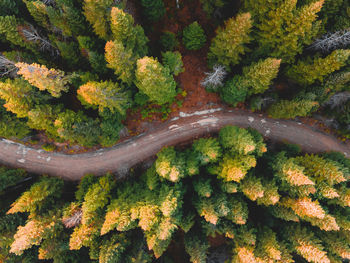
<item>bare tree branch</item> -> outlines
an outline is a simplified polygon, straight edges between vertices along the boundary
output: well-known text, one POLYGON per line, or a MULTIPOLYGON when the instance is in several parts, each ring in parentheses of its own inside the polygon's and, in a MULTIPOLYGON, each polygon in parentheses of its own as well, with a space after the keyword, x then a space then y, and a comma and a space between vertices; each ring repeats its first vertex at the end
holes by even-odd
POLYGON ((0 77, 13 73, 17 71, 17 67, 15 66, 15 62, 14 62, 10 60, 5 57, 0 53, 0 77))
POLYGON ((216 90, 223 85, 223 82, 227 73, 224 66, 220 65, 215 65, 212 72, 207 72, 205 73, 206 77, 201 83, 202 86, 210 88, 214 90, 216 90))
POLYGON ((63 219, 62 221, 66 228, 71 228, 79 225, 81 221, 82 217, 82 209, 78 210, 70 217, 63 219))
POLYGON ((324 35, 320 38, 318 39, 309 47, 308 48, 316 51, 320 51, 324 53, 327 53, 336 49, 342 48, 346 48, 350 43, 350 28, 344 30, 335 32, 336 33, 328 33, 324 35))
POLYGON ((58 56, 59 54, 59 50, 58 50, 54 47, 52 45, 49 41, 39 35, 38 31, 31 25, 28 26, 30 27, 23 27, 22 30, 23 36, 29 41, 34 42, 38 42, 40 45, 40 50, 49 52, 52 56, 58 56))

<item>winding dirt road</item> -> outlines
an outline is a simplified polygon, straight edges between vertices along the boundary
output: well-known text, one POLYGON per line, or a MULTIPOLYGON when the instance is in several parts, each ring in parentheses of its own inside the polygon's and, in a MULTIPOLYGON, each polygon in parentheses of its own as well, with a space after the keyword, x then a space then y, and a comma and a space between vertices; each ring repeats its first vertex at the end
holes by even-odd
POLYGON ((218 109, 214 109, 207 111, 197 112, 190 114, 180 113, 180 118, 175 118, 161 125, 149 134, 143 134, 110 148, 102 149, 95 152, 72 155, 45 152, 44 150, 36 150, 8 140, 0 139, 0 164, 18 168, 23 168, 30 172, 62 177, 67 180, 78 180, 87 173, 92 173, 96 175, 102 175, 109 171, 121 176, 125 175, 131 167, 154 156, 162 147, 179 144, 208 133, 219 131, 224 125, 235 125, 246 128, 251 127, 257 130, 267 138, 279 141, 286 141, 300 145, 306 151, 312 153, 330 151, 339 151, 350 157, 350 148, 332 136, 321 132, 297 122, 288 120, 278 120, 267 118, 261 115, 239 110, 230 111, 218 109))

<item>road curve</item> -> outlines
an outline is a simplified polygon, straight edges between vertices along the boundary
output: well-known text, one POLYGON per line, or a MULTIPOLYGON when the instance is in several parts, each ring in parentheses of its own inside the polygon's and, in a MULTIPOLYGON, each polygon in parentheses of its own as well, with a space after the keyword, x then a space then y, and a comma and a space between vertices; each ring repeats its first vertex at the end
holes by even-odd
POLYGON ((112 172, 121 176, 125 174, 133 166, 152 157, 164 146, 176 145, 211 132, 217 132, 225 125, 235 125, 246 128, 251 127, 259 131, 264 137, 278 141, 286 141, 300 145, 306 151, 312 153, 330 151, 339 151, 350 157, 350 148, 331 135, 323 133, 303 124, 289 120, 278 120, 267 118, 262 115, 239 110, 229 110, 213 109, 207 111, 197 112, 190 114, 181 113, 179 117, 162 124, 149 134, 142 134, 115 146, 88 153, 71 155, 47 152, 43 150, 38 150, 4 139, 0 139, 0 164, 12 167, 23 168, 30 172, 60 177, 67 180, 78 180, 87 173, 92 173, 96 175, 102 175, 108 172, 112 172))

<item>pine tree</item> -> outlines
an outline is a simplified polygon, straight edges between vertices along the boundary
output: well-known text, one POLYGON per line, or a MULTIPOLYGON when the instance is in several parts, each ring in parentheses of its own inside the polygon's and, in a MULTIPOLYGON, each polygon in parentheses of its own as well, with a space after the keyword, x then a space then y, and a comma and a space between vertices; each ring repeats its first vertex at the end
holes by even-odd
POLYGON ((50 203, 54 198, 58 198, 61 194, 61 190, 63 186, 63 181, 58 178, 53 178, 43 177, 40 181, 32 185, 29 191, 23 193, 20 198, 19 198, 11 205, 11 209, 6 213, 11 214, 21 212, 29 212, 33 215, 40 213, 43 209, 47 208, 46 205, 53 205, 50 203))
POLYGON ((16 67, 20 70, 16 74, 22 75, 24 79, 25 79, 31 84, 36 87, 41 91, 46 90, 54 97, 60 97, 62 92, 68 91, 69 87, 67 86, 70 82, 70 76, 65 75, 64 71, 52 69, 49 70, 45 65, 40 65, 35 63, 31 64, 28 64, 20 62, 16 63, 16 67))
POLYGON ((179 181, 182 178, 186 176, 185 161, 183 157, 182 156, 178 156, 174 148, 172 147, 167 147, 169 148, 165 148, 158 153, 157 156, 158 157, 155 163, 155 166, 157 174, 162 177, 170 181, 175 182, 179 181))
POLYGON ((137 63, 136 78, 135 83, 141 92, 147 95, 151 101, 161 105, 172 101, 176 95, 176 84, 173 78, 170 74, 169 69, 163 66, 155 59, 151 57, 145 57, 138 60, 137 63))
MULTIPOLYGON (((276 57, 280 58, 285 62, 289 62, 293 60, 296 55, 301 53, 304 45, 312 42, 313 37, 317 34, 319 25, 316 21, 317 13, 321 10, 324 0, 314 2, 296 9, 297 0, 287 1, 287 0, 277 6, 278 7, 265 14, 258 26, 258 41, 261 47, 271 51, 270 55, 276 57)), ((266 11, 266 8, 261 9, 266 11)))
POLYGON ((248 67, 243 68, 243 76, 242 84, 248 88, 248 93, 249 95, 261 93, 265 92, 268 88, 272 80, 277 77, 281 61, 282 60, 278 59, 269 58, 267 59, 258 61, 258 62, 253 64, 248 67))
POLYGON ((199 161, 200 166, 201 165, 206 165, 209 163, 213 163, 217 162, 220 158, 222 154, 222 152, 218 140, 213 138, 205 139, 202 138, 194 142, 192 147, 193 147, 194 154, 199 161))
POLYGON ((115 74, 119 77, 120 80, 128 84, 131 84, 134 78, 134 74, 136 65, 135 64, 137 59, 134 55, 131 49, 126 49, 123 44, 117 41, 108 41, 105 49, 106 51, 105 56, 107 63, 108 61, 107 67, 111 68, 111 69, 115 70, 115 74))
POLYGON ((162 52, 162 61, 164 66, 169 68, 171 74, 175 75, 176 76, 185 71, 185 69, 183 66, 182 57, 179 51, 172 52, 168 51, 166 52, 162 52))
POLYGON ((318 102, 317 102, 310 100, 305 100, 296 99, 292 100, 282 100, 276 103, 271 105, 268 109, 268 113, 270 117, 284 119, 289 119, 297 117, 297 116, 304 117, 308 116, 311 112, 315 111, 318 107, 318 102))
POLYGON ((230 104, 235 107, 238 103, 243 102, 245 101, 248 95, 248 88, 243 83, 244 79, 240 76, 236 76, 231 79, 225 82, 224 86, 220 89, 220 95, 221 97, 225 102, 230 104))
POLYGON ((125 111, 129 104, 129 99, 126 93, 121 91, 122 89, 118 83, 114 83, 110 81, 103 82, 89 82, 79 87, 78 91, 78 95, 81 101, 89 105, 94 105, 98 106, 99 110, 102 111, 106 108, 110 109, 111 112, 117 112, 122 115, 125 115, 125 111))
POLYGON ((197 50, 199 49, 205 44, 206 40, 206 36, 203 29, 202 28, 198 23, 197 21, 196 21, 184 28, 183 33, 183 42, 186 49, 191 50, 197 50))
POLYGON ((219 137, 220 142, 223 147, 224 148, 236 153, 244 155, 251 153, 256 149, 254 138, 246 129, 240 128, 236 126, 226 126, 220 130, 219 137))
POLYGON ((7 40, 15 45, 22 47, 24 47, 33 48, 33 44, 27 41, 25 41, 25 39, 20 33, 20 29, 22 28, 20 23, 16 18, 15 16, 0 16, 0 34, 6 35, 5 36, 6 40, 7 40))
POLYGON ((314 236, 315 235, 304 227, 296 226, 291 226, 284 231, 293 246, 296 253, 297 253, 310 262, 321 263, 331 263, 327 256, 327 253, 325 252, 320 240, 314 236))
POLYGON ((84 14, 89 23, 93 26, 94 31, 97 35, 103 39, 108 40, 110 37, 109 20, 110 22, 110 8, 113 6, 114 2, 113 0, 84 0, 83 9, 84 10, 84 14))
POLYGON ((303 85, 309 85, 313 84, 317 80, 322 82, 324 78, 335 71, 339 70, 342 67, 346 65, 346 62, 350 56, 350 50, 336 50, 324 58, 317 58, 313 60, 310 58, 306 59, 306 61, 300 61, 296 64, 292 66, 287 70, 286 75, 293 80, 303 85))
POLYGON ((50 137, 57 138, 58 136, 57 129, 54 124, 55 120, 57 119, 58 115, 62 110, 62 107, 58 106, 52 106, 48 104, 43 104, 45 105, 37 105, 28 112, 28 126, 33 129, 40 130, 44 130, 47 134, 50 137))
POLYGON ((0 98, 6 102, 3 106, 9 111, 17 115, 17 117, 22 118, 27 116, 30 109, 34 106, 35 98, 35 93, 34 88, 25 81, 21 79, 17 79, 11 80, 9 79, 4 82, 0 82, 0 98))
POLYGON ((209 245, 204 234, 202 233, 195 233, 195 231, 190 231, 190 232, 186 234, 184 239, 185 247, 186 252, 190 255, 190 261, 193 263, 206 263, 207 261, 207 257, 209 246, 209 245))
POLYGON ((249 35, 252 25, 251 15, 248 13, 240 14, 235 18, 231 18, 225 22, 225 27, 219 27, 216 31, 216 37, 213 38, 208 55, 209 64, 213 65, 213 64, 217 63, 223 65, 227 67, 238 64, 240 62, 241 56, 245 53, 247 49, 244 45, 250 42, 251 39, 249 35))
POLYGON ((148 20, 153 22, 158 20, 162 18, 166 12, 164 4, 162 0, 141 0, 141 4, 144 9, 143 10, 145 16, 148 20))

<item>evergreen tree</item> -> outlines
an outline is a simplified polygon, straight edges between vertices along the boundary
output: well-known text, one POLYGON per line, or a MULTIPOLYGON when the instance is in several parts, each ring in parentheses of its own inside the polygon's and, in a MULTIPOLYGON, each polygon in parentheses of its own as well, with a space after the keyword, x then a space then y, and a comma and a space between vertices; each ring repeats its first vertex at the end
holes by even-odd
POLYGON ((272 80, 277 77, 281 61, 280 59, 267 58, 269 59, 261 60, 256 63, 254 63, 248 67, 243 68, 242 84, 248 88, 248 93, 249 95, 262 93, 266 91, 271 83, 272 80))
POLYGON ((179 51, 172 52, 168 51, 163 53, 162 54, 162 61, 164 65, 165 66, 169 68, 171 74, 175 75, 176 76, 185 71, 185 69, 183 66, 182 57, 179 51))
POLYGON ((220 142, 224 149, 227 149, 234 153, 242 154, 245 155, 251 153, 253 153, 256 148, 256 144, 255 143, 254 138, 246 129, 240 128, 236 126, 226 126, 220 130, 219 137, 220 142))
POLYGON ((134 78, 134 74, 136 65, 135 64, 138 57, 135 57, 131 49, 126 49, 123 44, 117 41, 109 41, 106 45, 106 51, 105 56, 107 63, 108 61, 107 67, 111 68, 111 69, 115 70, 115 74, 119 77, 120 80, 128 84, 131 84, 134 78))
POLYGON ((112 113, 116 111, 120 113, 118 114, 124 115, 129 103, 129 99, 126 93, 121 91, 121 87, 119 87, 118 83, 114 83, 110 81, 106 81, 104 82, 88 82, 80 87, 78 90, 78 95, 82 102, 90 105, 94 105, 98 106, 99 110, 102 111, 106 108, 109 108, 112 113))
POLYGON ((186 49, 191 50, 197 50, 199 49, 205 44, 206 40, 206 36, 203 29, 202 28, 198 23, 197 21, 196 21, 184 28, 183 33, 183 42, 186 49))
POLYGON ((70 76, 65 76, 64 72, 60 70, 51 69, 49 70, 46 66, 37 64, 35 63, 31 64, 21 63, 21 62, 16 64, 16 66, 19 70, 16 74, 22 75, 24 79, 25 79, 31 84, 36 87, 41 91, 46 90, 54 97, 60 97, 62 91, 64 92, 68 91, 69 87, 67 86, 70 82, 70 76))
POLYGON ((248 13, 240 14, 235 18, 231 18, 225 22, 225 27, 219 27, 216 31, 216 36, 213 38, 208 55, 209 64, 213 65, 213 64, 217 63, 223 65, 227 67, 238 64, 240 60, 242 55, 246 52, 247 49, 244 45, 250 42, 251 39, 249 35, 252 25, 251 15, 248 13))
POLYGON ((57 178, 53 178, 43 177, 40 181, 32 185, 29 191, 23 193, 20 198, 19 198, 11 205, 11 209, 6 213, 11 214, 21 212, 29 212, 33 215, 37 214, 48 208, 49 206, 53 204, 54 199, 60 197, 61 193, 61 190, 63 186, 63 181, 57 178))
POLYGON ((17 115, 17 117, 22 118, 27 116, 29 111, 34 105, 36 98, 35 89, 25 81, 21 79, 15 79, 13 80, 9 79, 4 82, 0 82, 0 98, 6 102, 3 106, 9 111, 17 115))
POLYGON ((87 20, 93 27, 95 33, 101 38, 106 40, 110 38, 110 30, 109 26, 110 16, 110 8, 113 6, 114 2, 113 0, 84 0, 83 6, 84 14, 87 20))
POLYGON ((144 16, 145 14, 146 19, 153 22, 158 20, 162 18, 166 12, 164 4, 162 0, 141 0, 141 4, 143 8, 144 16))
POLYGON ((177 154, 174 148, 172 147, 168 147, 170 148, 165 148, 157 154, 157 160, 155 163, 156 171, 159 176, 164 178, 170 181, 175 182, 179 181, 182 178, 186 176, 185 163, 185 159, 181 156, 177 156, 177 154))
POLYGON ((155 59, 151 57, 145 57, 137 61, 136 79, 135 83, 141 92, 147 95, 151 101, 161 105, 166 103, 171 102, 176 95, 176 84, 173 78, 170 74, 170 70, 162 65, 155 59))
POLYGON ((339 70, 342 67, 346 65, 346 62, 350 56, 350 50, 336 50, 324 58, 317 58, 313 60, 311 58, 307 58, 306 61, 300 61, 296 64, 292 66, 287 70, 286 75, 293 80, 303 85, 308 85, 312 84, 317 80, 322 82, 324 78, 335 71, 339 70))
MULTIPOLYGON (((267 11, 269 8, 269 4, 257 11, 260 22, 257 27, 257 39, 262 49, 269 50, 271 56, 280 58, 285 62, 289 62, 293 60, 296 55, 301 53, 302 49, 305 44, 310 44, 317 33, 319 25, 316 21, 317 13, 321 10, 324 0, 314 2, 296 9, 297 0, 286 1, 276 1, 277 6, 272 7, 272 11, 267 11)), ((258 5, 253 9, 257 10, 258 5)), ((274 3, 270 5, 275 5, 274 3)))
POLYGON ((194 153, 193 153, 199 161, 200 166, 201 165, 205 165, 209 163, 214 163, 220 158, 222 154, 221 150, 220 145, 217 139, 211 138, 207 139, 200 139, 194 142, 193 145, 193 149, 194 153))
POLYGON ((308 116, 311 112, 318 108, 318 103, 314 101, 310 100, 305 100, 295 99, 293 100, 282 100, 274 104, 269 107, 268 112, 268 113, 271 117, 276 118, 288 119, 298 117, 296 116, 304 117, 308 116))

